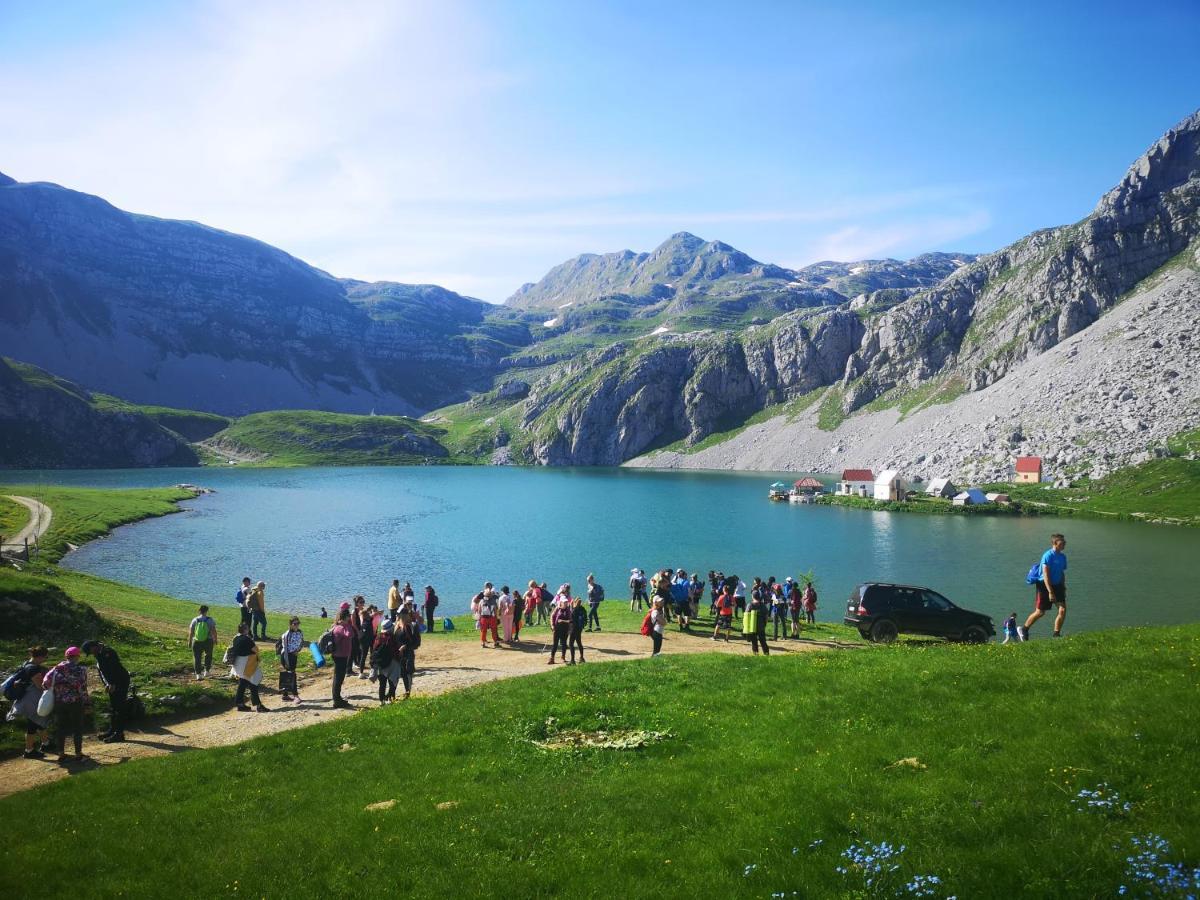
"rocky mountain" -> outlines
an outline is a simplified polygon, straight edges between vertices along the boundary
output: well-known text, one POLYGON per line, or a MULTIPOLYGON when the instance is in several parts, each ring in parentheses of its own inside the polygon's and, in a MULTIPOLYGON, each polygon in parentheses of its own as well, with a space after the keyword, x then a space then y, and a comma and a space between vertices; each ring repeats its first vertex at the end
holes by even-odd
POLYGON ((76 385, 33 366, 0 357, 0 468, 116 468, 173 465, 196 465, 199 460, 187 441, 144 413, 93 395, 76 385))
MULTIPOLYGON (((1191 266, 1200 222, 1200 116, 1198 112, 1170 131, 1144 155, 1086 219, 1073 225, 1037 232, 1001 251, 964 263, 934 286, 901 297, 879 290, 828 308, 805 308, 781 314, 766 325, 721 333, 661 334, 615 343, 531 381, 527 398, 494 419, 517 423, 524 439, 512 439, 514 458, 552 464, 619 463, 639 453, 677 441, 687 448, 776 404, 800 404, 824 387, 813 416, 831 430, 856 410, 909 409, 952 401, 965 392, 978 392, 1097 322, 1165 265, 1191 266)), ((1147 451, 1163 429, 1183 430, 1197 425, 1194 398, 1181 390, 1179 403, 1164 404, 1161 424, 1133 426, 1142 439, 1124 444, 1120 458, 1147 451)), ((650 257, 618 255, 568 264, 587 271, 638 273, 650 266, 650 257)), ((1073 409, 1083 428, 1111 422, 1112 396, 1073 409)), ((526 290, 522 302, 554 300, 567 272, 561 267, 551 284, 526 290)), ((1150 320, 1182 306, 1187 324, 1187 294, 1168 294, 1150 309, 1150 320)), ((854 273, 831 266, 822 289, 854 273)), ((1129 392, 1128 379, 1112 376, 1116 399, 1129 392)), ((608 290, 616 280, 587 279, 593 290, 608 290)), ((1045 452, 1064 452, 1065 435, 1045 452)), ((707 245, 685 242, 697 250, 707 245)))
POLYGON ((0 176, 0 350, 130 401, 196 408, 232 414, 291 407, 404 413, 428 409, 466 396, 470 390, 487 386, 504 356, 530 339, 522 323, 490 319, 492 306, 436 287, 342 281, 261 242, 194 223, 158 219, 124 212, 96 197, 44 183, 25 184, 0 176))
POLYGON ((1091 325, 1151 273, 1184 251, 1200 232, 1200 116, 1198 111, 1166 134, 1133 164, 1119 184, 1102 198, 1091 215, 1073 225, 1041 231, 957 271, 943 283, 892 308, 873 322, 860 348, 849 361, 845 377, 845 410, 854 410, 892 390, 910 389, 932 377, 958 378, 972 391, 994 383, 1021 362, 1045 351, 1091 325))

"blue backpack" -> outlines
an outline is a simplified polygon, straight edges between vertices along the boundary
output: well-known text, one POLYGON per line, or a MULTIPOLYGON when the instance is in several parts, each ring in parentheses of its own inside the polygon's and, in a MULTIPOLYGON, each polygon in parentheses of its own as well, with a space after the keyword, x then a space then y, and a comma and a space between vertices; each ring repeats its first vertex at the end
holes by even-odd
POLYGON ((451 618, 445 617, 443 620, 443 631, 454 631, 454 624, 451 618))
POLYGON ((1040 558, 1030 569, 1026 577, 1027 584, 1034 585, 1042 581, 1042 563, 1040 558))

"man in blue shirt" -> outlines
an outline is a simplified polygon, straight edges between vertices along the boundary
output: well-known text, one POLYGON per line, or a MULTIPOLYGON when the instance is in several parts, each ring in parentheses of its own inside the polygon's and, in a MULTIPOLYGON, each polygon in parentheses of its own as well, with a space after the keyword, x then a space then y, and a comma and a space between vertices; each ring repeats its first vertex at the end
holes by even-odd
POLYGON ((1035 608, 1019 631, 1019 636, 1022 641, 1028 640, 1028 629, 1056 604, 1058 609, 1054 624, 1053 637, 1060 637, 1066 613, 1066 579, 1067 559, 1065 552, 1066 541, 1062 534, 1056 533, 1051 535, 1051 548, 1043 554, 1040 565, 1042 578, 1035 585, 1035 608))

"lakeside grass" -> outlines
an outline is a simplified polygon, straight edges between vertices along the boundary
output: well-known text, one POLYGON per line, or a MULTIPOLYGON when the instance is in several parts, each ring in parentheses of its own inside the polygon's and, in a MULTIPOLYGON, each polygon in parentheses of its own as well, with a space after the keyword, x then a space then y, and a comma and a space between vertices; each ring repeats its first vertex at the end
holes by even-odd
POLYGON ((10 499, 6 496, 0 496, 0 542, 10 539, 18 533, 30 520, 29 510, 24 506, 10 499))
POLYGON ((271 895, 286 883, 305 894, 348 893, 372 871, 362 857, 414 856, 419 864, 387 868, 392 889, 421 896, 765 896, 794 889, 804 896, 875 896, 839 854, 854 842, 905 844, 895 885, 916 874, 937 874, 947 896, 1112 896, 1124 882, 1130 836, 1160 833, 1193 863, 1200 844, 1200 772, 1192 764, 1196 730, 1186 715, 1199 687, 1200 626, 1102 632, 1015 646, 917 645, 761 659, 694 654, 567 669, 458 691, 229 747, 108 767, 0 801, 0 892, 19 897, 31 882, 50 894, 72 891, 80 874, 63 856, 87 860, 89 888, 100 894, 155 895, 174 882, 189 895, 271 895), (644 730, 667 736, 636 750, 543 750, 536 743, 573 728, 584 732, 644 730), (1077 810, 1076 794, 1104 783, 1131 804, 1129 811, 1077 810), (394 807, 370 812, 366 805, 393 800, 394 807))

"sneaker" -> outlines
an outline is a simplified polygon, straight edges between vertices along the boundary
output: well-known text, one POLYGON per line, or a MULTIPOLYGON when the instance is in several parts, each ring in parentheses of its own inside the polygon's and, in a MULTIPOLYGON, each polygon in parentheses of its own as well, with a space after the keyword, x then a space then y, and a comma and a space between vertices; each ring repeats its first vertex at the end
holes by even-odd
POLYGON ((1017 628, 1017 632, 1019 640, 1023 642, 1028 641, 1028 631, 1027 627, 1023 625, 1019 625, 1017 628))
POLYGON ((208 678, 210 676, 211 670, 206 668, 203 672, 203 676, 204 678, 208 678))
POLYGON ((28 759, 43 759, 46 757, 44 753, 37 749, 30 749, 23 752, 23 758, 28 759))
POLYGON ((195 677, 195 681, 199 682, 202 678, 202 676, 200 673, 196 673, 194 677, 195 677))
POLYGON ((251 707, 245 704, 241 704, 236 707, 237 711, 243 712, 247 712, 251 711, 251 707))
POLYGON ((1052 637, 1055 638, 1060 638, 1062 637, 1061 632, 1056 631, 1052 633, 1052 637))

